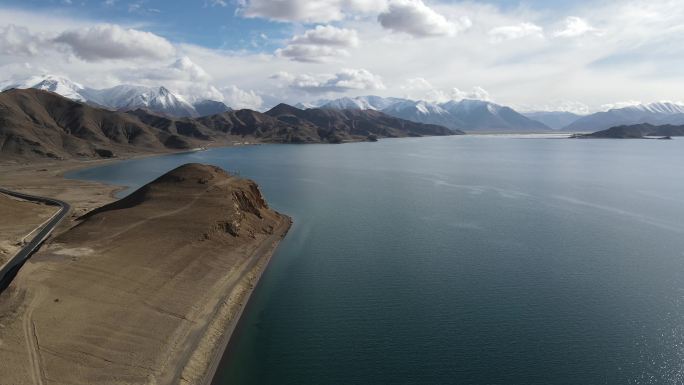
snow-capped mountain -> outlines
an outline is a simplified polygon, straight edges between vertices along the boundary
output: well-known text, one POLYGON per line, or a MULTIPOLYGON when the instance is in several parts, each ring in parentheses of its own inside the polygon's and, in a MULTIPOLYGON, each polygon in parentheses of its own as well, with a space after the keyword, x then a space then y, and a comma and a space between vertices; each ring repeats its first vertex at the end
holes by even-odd
POLYGON ((658 103, 642 104, 613 109, 607 111, 595 113, 582 118, 565 127, 565 131, 590 132, 604 130, 615 126, 640 124, 647 123, 654 125, 670 124, 677 125, 684 124, 684 105, 670 102, 656 102, 658 103))
POLYGON ((458 118, 464 125, 464 129, 487 131, 544 131, 549 130, 549 127, 537 121, 527 118, 509 107, 496 104, 491 102, 479 100, 464 99, 460 101, 448 101, 441 106, 452 115, 458 118))
MULTIPOLYGON (((176 94, 164 87, 149 87, 137 85, 121 85, 104 89, 94 89, 85 87, 64 77, 49 74, 45 75, 35 76, 19 81, 11 81, 0 83, 0 90, 5 90, 11 88, 35 88, 54 92, 70 99, 114 110, 126 111, 138 109, 145 109, 155 113, 177 117, 195 117, 201 115, 195 107, 180 95, 176 94)), ((213 108, 223 113, 227 107, 222 102, 216 102, 224 107, 214 104, 213 108)), ((205 113, 208 108, 207 104, 202 104, 205 113)))
POLYGON ((374 96, 363 96, 352 98, 344 98, 333 100, 326 100, 309 103, 309 108, 313 107, 339 109, 370 109, 377 110, 392 116, 418 122, 442 125, 452 129, 457 129, 469 131, 544 131, 550 129, 546 125, 521 115, 510 108, 486 101, 478 100, 469 100, 451 101, 439 104, 430 102, 396 98, 385 98, 374 96))
POLYGON ((318 108, 339 109, 366 110, 376 110, 380 111, 398 102, 405 101, 405 99, 368 95, 370 96, 345 97, 333 100, 327 99, 323 99, 307 103, 300 103, 295 106, 299 108, 318 108))
POLYGON ((191 116, 198 116, 197 112, 193 106, 182 97, 173 93, 163 86, 156 88, 151 88, 143 92, 135 94, 131 99, 123 99, 119 102, 125 103, 121 106, 114 107, 120 110, 134 110, 140 108, 172 116, 182 117, 191 116))
POLYGON ((420 101, 402 100, 391 105, 380 111, 395 117, 422 123, 438 124, 453 129, 462 129, 465 127, 460 120, 451 114, 439 105, 430 102, 420 101))
POLYGON ((150 87, 131 85, 121 85, 110 88, 104 89, 87 89, 82 92, 89 102, 105 106, 111 109, 120 110, 138 96, 147 92, 150 91, 150 87))
POLYGON ((648 113, 659 114, 679 114, 684 113, 684 104, 680 104, 671 102, 653 102, 655 103, 644 104, 640 104, 626 107, 622 108, 625 110, 648 113))
POLYGON ((83 94, 86 89, 81 85, 66 78, 60 76, 47 74, 45 75, 34 76, 18 81, 7 81, 0 83, 0 91, 13 88, 20 89, 26 89, 31 88, 44 90, 56 93, 73 100, 84 102, 88 100, 83 94))

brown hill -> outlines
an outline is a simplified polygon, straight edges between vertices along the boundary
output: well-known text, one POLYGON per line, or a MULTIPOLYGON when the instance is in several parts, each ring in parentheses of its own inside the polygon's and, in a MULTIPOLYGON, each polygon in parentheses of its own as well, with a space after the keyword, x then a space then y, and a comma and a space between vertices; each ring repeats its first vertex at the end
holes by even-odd
POLYGON ((458 130, 451 130, 445 127, 431 124, 424 124, 393 117, 375 110, 341 110, 316 108, 303 110, 284 104, 279 105, 265 113, 284 122, 300 127, 308 127, 311 135, 324 141, 335 142, 374 135, 378 137, 432 136, 452 135, 465 134, 458 130))
POLYGON ((661 137, 684 136, 684 125, 674 126, 676 125, 653 125, 646 123, 642 124, 618 126, 588 134, 574 136, 577 138, 601 138, 624 139, 638 139, 646 137, 661 137))
POLYGON ((70 100, 50 92, 32 89, 22 90, 13 89, 0 93, 0 155, 7 156, 32 157, 37 156, 56 158, 109 156, 116 152, 129 152, 133 149, 138 148, 148 151, 162 151, 167 147, 163 144, 173 135, 152 129, 129 114, 96 108, 70 100))
POLYGON ((8 290, 0 295, 0 340, 4 341, 0 354, 0 377, 3 384, 30 384, 38 377, 45 383, 76 384, 200 384, 207 380, 209 363, 220 356, 221 343, 230 333, 231 327, 275 248, 290 227, 290 219, 269 208, 254 182, 231 176, 216 167, 197 164, 187 164, 169 172, 120 201, 102 207, 82 217, 79 224, 56 237, 24 266, 8 290), (28 335, 24 325, 32 325, 28 335))
POLYGON ((211 142, 221 144, 240 138, 248 138, 256 141, 278 143, 310 143, 355 141, 373 138, 464 134, 436 125, 417 123, 393 117, 377 111, 311 109, 301 110, 283 103, 265 113, 244 109, 198 118, 171 118, 140 109, 126 113, 101 109, 67 99, 54 93, 34 89, 20 90, 13 89, 0 93, 0 157, 47 157, 58 158, 81 157, 107 157, 128 153, 157 152, 198 147, 211 142))

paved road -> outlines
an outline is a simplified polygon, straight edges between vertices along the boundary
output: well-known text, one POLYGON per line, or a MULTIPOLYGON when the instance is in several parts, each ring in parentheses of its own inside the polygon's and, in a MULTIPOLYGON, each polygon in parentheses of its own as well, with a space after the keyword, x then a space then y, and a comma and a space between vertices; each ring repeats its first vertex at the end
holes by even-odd
POLYGON ((34 236, 32 240, 0 269, 0 292, 2 292, 10 283, 19 269, 23 264, 40 246, 44 242, 54 229, 68 213, 70 210, 70 204, 59 200, 31 195, 15 192, 0 188, 0 193, 31 201, 44 203, 49 205, 60 206, 60 211, 50 219, 40 231, 34 236))

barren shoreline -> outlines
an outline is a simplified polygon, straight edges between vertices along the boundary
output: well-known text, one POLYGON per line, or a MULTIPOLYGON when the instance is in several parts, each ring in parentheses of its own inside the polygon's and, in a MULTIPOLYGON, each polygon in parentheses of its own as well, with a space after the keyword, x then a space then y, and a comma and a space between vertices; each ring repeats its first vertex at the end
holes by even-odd
MULTIPOLYGON (((218 246, 231 240, 222 240, 223 235, 212 235, 219 243, 204 242, 201 249, 190 248, 177 253, 177 258, 197 263, 189 254, 205 255, 224 269, 232 266, 225 276, 217 275, 215 268, 202 270, 202 283, 214 288, 194 291, 182 280, 158 283, 173 296, 181 292, 189 307, 183 307, 175 303, 168 305, 180 318, 180 326, 169 326, 175 335, 171 354, 162 347, 166 341, 159 341, 158 353, 132 352, 136 355, 147 354, 145 367, 131 369, 129 374, 117 377, 117 372, 128 370, 127 357, 115 355, 105 358, 107 354, 93 347, 78 347, 94 357, 99 355, 112 363, 98 368, 97 375, 88 373, 94 368, 92 358, 79 353, 68 353, 72 343, 51 335, 44 320, 61 320, 65 326, 84 321, 78 317, 80 308, 94 313, 94 322, 114 310, 102 309, 102 316, 98 319, 97 301, 81 297, 79 282, 84 272, 72 276, 69 271, 81 263, 85 269, 117 268, 113 265, 95 265, 87 260, 100 253, 108 258, 118 257, 122 251, 113 251, 93 238, 72 235, 76 219, 85 213, 115 200, 114 194, 123 187, 93 182, 65 179, 64 174, 68 171, 110 163, 117 160, 98 161, 62 161, 31 164, 0 163, 0 186, 33 194, 62 199, 74 205, 71 215, 55 232, 55 236, 25 266, 7 291, 0 295, 0 359, 9 358, 0 370, 0 376, 17 384, 32 383, 41 376, 64 379, 53 383, 145 383, 154 377, 155 383, 210 384, 228 343, 253 290, 281 240, 290 228, 291 221, 288 217, 280 215, 268 235, 245 238, 251 246, 237 246, 227 258, 218 246), (41 345, 33 353, 19 326, 30 319, 41 338, 41 345), (74 306, 67 314, 55 307, 56 303, 74 306), (73 366, 84 368, 78 378, 73 376, 73 366), (71 280, 72 288, 61 284, 64 280, 71 280), (44 295, 48 292, 55 297, 55 303, 44 295), (179 292, 172 285, 185 288, 179 292), (195 319, 187 326, 185 319, 195 319), (107 375, 107 365, 113 371, 107 375)), ((139 334, 163 339, 162 331, 153 326, 147 335, 144 329, 139 334)), ((125 252, 135 254, 145 250, 135 249, 137 240, 133 238, 123 238, 134 247, 125 252)), ((158 307, 167 307, 165 297, 160 297, 158 307)), ((154 303, 155 298, 141 298, 146 302, 154 303)), ((107 293, 101 293, 102 298, 109 298, 107 293)), ((77 341, 80 333, 73 331, 77 341)), ((128 301, 137 301, 133 295, 128 301)), ((116 302, 118 297, 106 300, 116 302)))

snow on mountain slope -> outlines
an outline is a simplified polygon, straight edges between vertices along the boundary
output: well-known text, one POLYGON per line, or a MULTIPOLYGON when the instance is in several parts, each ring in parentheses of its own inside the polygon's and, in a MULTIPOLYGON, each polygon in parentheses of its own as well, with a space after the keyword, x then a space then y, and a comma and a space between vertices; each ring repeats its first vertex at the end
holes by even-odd
POLYGON ((676 103, 670 102, 654 102, 654 103, 634 105, 623 108, 626 110, 630 110, 637 111, 660 114, 675 114, 684 113, 684 105, 676 103))
POLYGON ((382 110, 398 102, 405 101, 405 99, 386 97, 388 98, 370 95, 368 96, 346 97, 332 100, 328 99, 323 99, 311 102, 297 104, 297 106, 308 108, 348 109, 363 110, 382 110))
POLYGON ((18 88, 22 89, 33 88, 54 92, 70 99, 111 109, 124 111, 142 108, 153 112, 176 117, 189 117, 198 115, 195 107, 183 98, 164 87, 150 87, 135 85, 121 85, 104 89, 94 89, 85 87, 64 77, 46 74, 17 81, 8 81, 0 83, 0 91, 12 88, 18 88))
POLYGON ((526 117, 507 107, 486 101, 465 99, 458 101, 454 100, 440 104, 423 101, 395 98, 386 98, 374 96, 359 96, 359 97, 320 101, 311 103, 322 108, 341 109, 369 109, 378 110, 395 117, 422 123, 438 124, 453 129, 472 131, 545 131, 550 129, 546 125, 526 117))
POLYGON ((657 103, 643 104, 613 109, 592 114, 582 118, 563 128, 565 131, 591 132, 605 130, 617 126, 642 124, 646 123, 654 125, 659 125, 668 124, 679 125, 684 124, 684 105, 670 102, 659 102, 657 103))
POLYGON ((22 89, 26 89, 33 88, 53 92, 70 99, 83 102, 87 102, 87 98, 83 94, 85 88, 81 85, 70 80, 64 77, 48 74, 34 76, 18 81, 7 81, 0 84, 0 90, 4 91, 4 90, 13 88, 22 89))
POLYGON ((150 87, 131 85, 121 85, 110 88, 104 89, 87 89, 84 93, 88 100, 107 107, 118 110, 122 108, 139 95, 151 91, 150 87))
POLYGON ((132 110, 140 108, 151 110, 151 111, 177 117, 186 117, 197 116, 197 112, 192 105, 179 95, 177 95, 162 86, 158 88, 151 88, 144 92, 136 94, 131 98, 127 100, 120 100, 126 103, 121 106, 117 106, 117 109, 124 110, 132 110))
POLYGON ((395 117, 422 123, 437 124, 453 129, 463 129, 464 125, 458 117, 454 116, 437 104, 423 101, 402 100, 391 105, 382 110, 382 112, 395 117))

